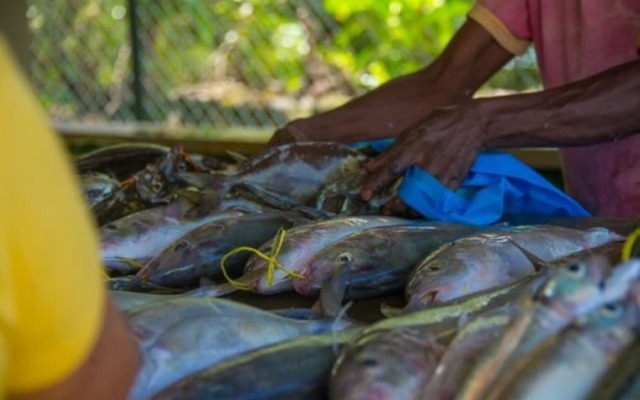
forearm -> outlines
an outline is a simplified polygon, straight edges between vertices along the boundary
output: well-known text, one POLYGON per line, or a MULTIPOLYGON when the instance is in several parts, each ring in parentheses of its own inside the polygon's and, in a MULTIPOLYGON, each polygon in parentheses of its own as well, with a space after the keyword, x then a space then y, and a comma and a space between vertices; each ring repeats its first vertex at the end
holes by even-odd
POLYGON ((466 106, 474 109, 473 113, 479 119, 477 123, 483 126, 484 148, 567 146, 574 146, 594 144, 619 139, 640 131, 640 60, 611 69, 587 79, 572 83, 568 85, 533 94, 509 96, 499 98, 478 100, 466 106))
POLYGON ((471 97, 478 87, 509 60, 513 56, 505 50, 501 48, 483 28, 473 21, 468 21, 456 35, 443 54, 433 63, 423 70, 394 79, 369 93, 331 111, 308 118, 294 121, 289 127, 315 139, 351 142, 358 140, 395 136, 420 120, 431 110, 445 106, 459 103, 471 97))
POLYGON ((113 303, 109 302, 107 308, 101 333, 91 353, 79 368, 63 381, 40 391, 9 396, 9 400, 81 400, 85 399, 100 400, 110 400, 127 399, 131 387, 135 379, 140 363, 140 355, 133 336, 130 332, 124 319, 117 310, 113 303))

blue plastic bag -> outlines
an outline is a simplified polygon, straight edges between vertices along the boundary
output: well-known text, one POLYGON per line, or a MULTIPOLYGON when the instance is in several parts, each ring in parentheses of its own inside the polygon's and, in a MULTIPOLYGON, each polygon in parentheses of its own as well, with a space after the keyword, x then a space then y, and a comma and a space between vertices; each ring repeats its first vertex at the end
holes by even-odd
MULTIPOLYGON (((408 205, 428 219, 480 225, 492 224, 500 220, 506 215, 564 216, 585 217, 590 215, 581 205, 516 158, 507 153, 495 151, 487 151, 480 154, 459 188, 454 191, 449 190, 430 174, 415 166, 409 168, 406 172, 398 193, 399 197, 408 205)), ((370 147, 380 153, 393 143, 393 138, 375 141, 353 143, 354 147, 370 147)))

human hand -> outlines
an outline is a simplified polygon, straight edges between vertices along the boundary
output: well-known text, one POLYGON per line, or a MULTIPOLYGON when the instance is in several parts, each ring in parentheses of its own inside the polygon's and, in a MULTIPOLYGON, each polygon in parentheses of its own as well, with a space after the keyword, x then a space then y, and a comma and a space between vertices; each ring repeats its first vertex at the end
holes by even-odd
MULTIPOLYGON (((414 165, 428 172, 450 189, 456 189, 462 182, 478 154, 483 148, 484 127, 481 120, 474 113, 472 107, 462 106, 437 110, 412 128, 401 134, 396 142, 385 152, 368 163, 366 167, 370 173, 361 191, 361 197, 367 201, 404 174, 405 170, 414 165)), ((386 204, 385 212, 396 214, 406 211, 406 205, 397 198, 386 204)))

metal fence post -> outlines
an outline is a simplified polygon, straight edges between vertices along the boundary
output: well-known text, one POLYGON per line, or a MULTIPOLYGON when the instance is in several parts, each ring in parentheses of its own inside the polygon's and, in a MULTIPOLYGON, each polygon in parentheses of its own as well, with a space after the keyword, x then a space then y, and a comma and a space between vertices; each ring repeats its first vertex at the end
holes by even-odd
POLYGON ((142 50, 143 52, 142 43, 139 33, 139 18, 137 4, 137 0, 128 0, 129 12, 130 34, 132 57, 132 68, 133 78, 132 87, 134 103, 132 109, 136 120, 140 121, 149 120, 144 105, 143 61, 142 50))

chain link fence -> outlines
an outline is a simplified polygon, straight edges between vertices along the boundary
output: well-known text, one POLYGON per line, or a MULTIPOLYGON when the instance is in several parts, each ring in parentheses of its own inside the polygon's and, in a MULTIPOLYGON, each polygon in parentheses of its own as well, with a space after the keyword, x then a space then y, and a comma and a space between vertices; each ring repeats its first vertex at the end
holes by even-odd
MULTIPOLYGON (((294 118, 335 107, 397 75, 413 71, 427 64, 437 56, 460 25, 472 4, 471 0, 164 0, 28 0, 27 16, 32 36, 32 74, 42 102, 52 118, 58 121, 103 122, 153 122, 172 128, 186 127, 209 128, 244 127, 271 128, 294 118)), ((531 52, 511 63, 487 84, 486 89, 524 90, 539 86, 534 57, 531 52)))

